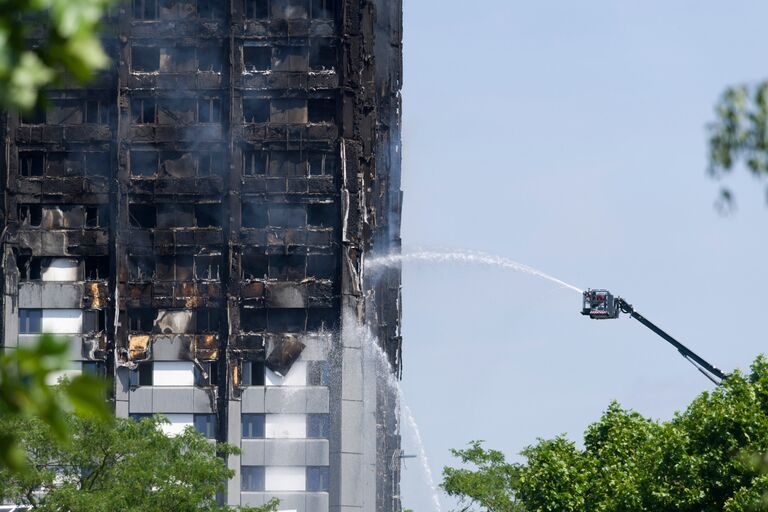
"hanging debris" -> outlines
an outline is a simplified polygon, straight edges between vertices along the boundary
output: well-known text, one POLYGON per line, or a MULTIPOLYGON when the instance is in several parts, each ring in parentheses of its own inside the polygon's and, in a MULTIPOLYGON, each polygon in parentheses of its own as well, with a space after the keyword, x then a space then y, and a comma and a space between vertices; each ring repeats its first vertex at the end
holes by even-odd
POLYGON ((282 336, 273 342, 273 347, 266 360, 266 365, 269 370, 284 378, 290 370, 294 363, 298 360, 306 345, 300 341, 294 336, 282 336))

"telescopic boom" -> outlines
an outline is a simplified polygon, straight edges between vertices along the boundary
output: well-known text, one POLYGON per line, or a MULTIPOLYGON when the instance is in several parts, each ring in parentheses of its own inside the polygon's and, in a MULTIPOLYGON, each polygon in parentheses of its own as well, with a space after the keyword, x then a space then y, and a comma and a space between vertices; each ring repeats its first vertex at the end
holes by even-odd
POLYGON ((620 312, 628 314, 650 329, 676 348, 681 355, 688 360, 709 379, 717 384, 729 377, 719 369, 708 362, 634 310, 633 306, 620 297, 614 297, 608 290, 586 290, 584 296, 582 314, 594 319, 613 319, 618 318, 620 312))

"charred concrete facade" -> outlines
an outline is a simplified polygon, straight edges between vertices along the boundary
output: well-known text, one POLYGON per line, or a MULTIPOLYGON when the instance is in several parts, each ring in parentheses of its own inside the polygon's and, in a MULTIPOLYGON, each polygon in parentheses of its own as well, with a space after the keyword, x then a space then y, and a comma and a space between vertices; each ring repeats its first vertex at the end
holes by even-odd
POLYGON ((392 267, 374 277, 365 274, 365 259, 399 250, 400 170, 401 7, 399 0, 134 0, 114 9, 106 23, 106 45, 115 65, 87 87, 51 90, 46 111, 4 115, 3 207, 0 211, 2 254, 2 342, 6 351, 32 341, 40 331, 67 335, 72 343, 72 371, 93 371, 115 377, 114 399, 116 415, 137 417, 159 413, 169 417, 169 433, 191 424, 207 436, 239 446, 243 452, 227 461, 236 473, 225 498, 232 505, 260 504, 277 496, 283 510, 314 511, 399 510, 397 403, 380 376, 366 367, 360 326, 373 330, 396 372, 401 369, 400 270, 392 267))

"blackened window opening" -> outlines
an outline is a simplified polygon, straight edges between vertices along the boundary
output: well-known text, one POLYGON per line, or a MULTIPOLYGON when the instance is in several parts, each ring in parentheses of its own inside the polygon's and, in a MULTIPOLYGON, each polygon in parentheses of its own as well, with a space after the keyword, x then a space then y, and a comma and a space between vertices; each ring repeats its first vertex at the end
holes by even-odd
POLYGON ((131 50, 132 68, 133 71, 144 72, 153 72, 159 70, 160 62, 160 51, 158 47, 132 46, 131 50))
POLYGON ((215 308, 198 308, 195 315, 196 323, 196 333, 217 333, 220 327, 221 315, 220 310, 215 308))
POLYGON ((127 313, 128 317, 128 327, 130 331, 147 333, 152 331, 156 315, 156 311, 154 309, 146 308, 135 308, 133 309, 129 309, 127 313))
POLYGON ((311 15, 312 13, 312 18, 319 19, 327 19, 335 17, 336 4, 337 0, 311 0, 312 6, 311 15))
POLYGON ((44 124, 46 121, 46 113, 45 109, 39 106, 33 108, 28 110, 22 111, 20 120, 22 124, 44 124))
POLYGON ((151 151, 134 150, 130 152, 130 171, 132 176, 137 177, 151 177, 156 175, 158 168, 158 152, 151 151))
POLYGON ((27 177, 38 177, 44 175, 45 153, 41 151, 26 151, 19 153, 19 175, 27 177))
POLYGON ((264 361, 245 361, 243 364, 243 386, 265 386, 265 365, 264 361))
POLYGON ((218 280, 220 277, 220 272, 222 256, 220 255, 198 255, 194 257, 194 268, 195 278, 199 280, 218 280))
POLYGON ((281 281, 303 280, 307 274, 306 271, 306 263, 307 259, 305 255, 297 254, 293 255, 269 255, 269 278, 281 281))
POLYGON ((240 307, 240 327, 243 332, 257 332, 265 330, 267 325, 266 310, 259 308, 252 308, 240 307))
POLYGON ((268 156, 268 153, 264 151, 248 150, 243 150, 243 171, 245 176, 257 176, 266 174, 268 156))
POLYGON ((105 206, 87 206, 85 210, 85 227, 90 228, 101 228, 108 227, 108 208, 105 206))
POLYGON ((207 46, 198 48, 197 52, 198 62, 198 70, 202 72, 221 72, 223 68, 224 55, 221 49, 215 46, 207 46))
POLYGON ((224 18, 224 9, 227 4, 221 0, 197 0, 197 7, 198 17, 204 19, 212 19, 216 20, 224 18))
POLYGON ((148 256, 128 255, 128 262, 129 279, 133 281, 137 281, 141 282, 145 281, 149 281, 155 278, 156 274, 155 267, 155 258, 152 256, 148 256))
POLYGON ((206 362, 195 364, 194 371, 194 380, 195 386, 202 387, 208 387, 218 385, 218 371, 216 363, 206 362))
POLYGON ((333 176, 337 173, 338 163, 336 155, 329 153, 311 152, 308 157, 309 176, 333 176))
POLYGON ((17 264, 20 279, 24 281, 39 280, 41 279, 42 267, 41 263, 42 259, 39 257, 27 256, 25 255, 17 257, 17 264))
POLYGON ((221 122, 221 100, 217 98, 207 98, 198 100, 198 122, 203 123, 217 123, 221 122))
POLYGON ((310 123, 329 123, 335 121, 336 111, 336 102, 332 99, 311 99, 307 101, 308 117, 310 123))
POLYGON ((19 221, 23 227, 40 227, 42 220, 42 206, 38 204, 29 204, 25 205, 23 204, 18 206, 18 215, 19 221))
POLYGON ((244 14, 247 19, 266 19, 269 15, 269 0, 244 0, 244 14))
POLYGON ((241 212, 242 219, 241 222, 243 227, 248 228, 266 228, 268 224, 268 213, 266 205, 260 204, 253 202, 243 202, 241 212))
POLYGON ((109 278, 109 256, 87 256, 84 258, 85 278, 87 280, 103 280, 109 278))
POLYGON ((309 68, 316 71, 333 70, 336 66, 336 49, 330 41, 317 41, 310 46, 309 68))
POLYGON ((133 98, 131 102, 132 117, 135 124, 153 124, 157 122, 157 106, 154 98, 133 98))
POLYGON ((133 0, 133 17, 137 20, 158 20, 158 0, 133 0))
POLYGON ((268 99, 247 98, 243 98, 243 110, 244 122, 249 123, 265 123, 269 121, 270 113, 270 103, 268 99))
POLYGON ((111 173, 110 154, 106 152, 89 152, 85 154, 85 169, 87 177, 108 177, 111 173))
POLYGON ((272 50, 270 46, 243 46, 243 64, 246 72, 266 71, 271 68, 272 50))
POLYGON ((150 361, 145 363, 139 364, 137 369, 130 372, 130 383, 131 387, 142 386, 153 386, 153 365, 150 361))
POLYGON ((241 257, 241 265, 242 277, 247 280, 256 279, 263 279, 267 277, 268 273, 268 259, 266 255, 257 253, 255 250, 247 250, 241 257))
POLYGON ((157 222, 157 216, 155 207, 153 205, 139 204, 131 204, 129 207, 129 221, 131 226, 137 228, 151 229, 155 227, 157 222))

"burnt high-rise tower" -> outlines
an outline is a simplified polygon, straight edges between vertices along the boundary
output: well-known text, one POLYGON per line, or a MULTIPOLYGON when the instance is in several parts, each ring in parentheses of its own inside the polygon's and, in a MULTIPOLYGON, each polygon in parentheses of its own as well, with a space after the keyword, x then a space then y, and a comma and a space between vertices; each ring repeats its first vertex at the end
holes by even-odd
POLYGON ((281 509, 312 512, 399 510, 397 403, 365 360, 360 325, 372 330, 396 371, 400 372, 399 269, 392 267, 372 278, 363 272, 366 258, 399 250, 400 172, 401 0, 135 0, 115 6, 105 22, 105 45, 114 65, 86 87, 50 90, 46 109, 22 115, 5 113, 0 220, 2 275, 0 338, 6 351, 33 341, 40 332, 55 332, 71 340, 72 371, 91 371, 115 377, 114 404, 117 416, 166 415, 170 433, 191 425, 208 436, 239 446, 243 452, 227 461, 236 474, 225 493, 228 504, 260 504, 274 496, 281 499, 281 509))

